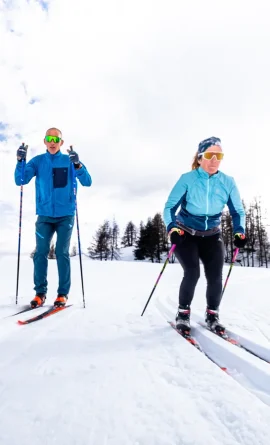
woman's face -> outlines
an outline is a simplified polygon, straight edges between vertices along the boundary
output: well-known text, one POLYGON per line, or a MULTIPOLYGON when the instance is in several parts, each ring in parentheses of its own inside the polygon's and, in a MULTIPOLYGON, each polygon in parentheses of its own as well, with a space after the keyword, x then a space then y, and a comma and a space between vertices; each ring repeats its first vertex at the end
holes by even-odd
POLYGON ((223 155, 222 148, 219 146, 215 145, 210 147, 198 158, 198 161, 200 165, 205 171, 211 175, 216 173, 218 170, 220 165, 221 159, 219 161, 216 154, 215 156, 215 153, 222 153, 223 155), (205 159, 207 158, 205 157, 209 158, 211 159, 205 159))

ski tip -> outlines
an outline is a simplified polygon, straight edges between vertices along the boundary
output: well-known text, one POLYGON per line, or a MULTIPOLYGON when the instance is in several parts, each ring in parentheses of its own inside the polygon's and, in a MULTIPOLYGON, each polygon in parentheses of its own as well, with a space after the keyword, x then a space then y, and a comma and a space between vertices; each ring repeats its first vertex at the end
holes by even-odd
POLYGON ((26 322, 19 320, 17 322, 18 325, 25 325, 26 323, 26 322))
POLYGON ((226 367, 220 367, 221 370, 227 373, 228 373, 228 371, 226 367))

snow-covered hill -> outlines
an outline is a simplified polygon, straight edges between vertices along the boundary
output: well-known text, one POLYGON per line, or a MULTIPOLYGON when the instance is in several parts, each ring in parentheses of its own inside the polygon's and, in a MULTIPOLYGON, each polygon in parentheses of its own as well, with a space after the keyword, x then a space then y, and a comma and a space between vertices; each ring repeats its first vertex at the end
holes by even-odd
MULTIPOLYGON (((168 325, 167 320, 174 317, 177 306, 178 286, 183 272, 178 264, 168 264, 143 318, 140 314, 163 265, 159 264, 128 262, 96 262, 83 258, 86 309, 82 304, 80 273, 78 258, 72 258, 72 287, 69 300, 74 306, 47 319, 25 326, 18 326, 17 319, 27 318, 30 314, 5 318, 30 301, 33 295, 32 260, 24 255, 21 261, 19 296, 19 306, 15 306, 16 270, 16 256, 0 256, 1 292, 0 319, 0 444, 41 445, 239 445, 268 445, 270 441, 270 365, 204 330, 196 322, 203 316, 205 304, 205 283, 203 273, 195 295, 192 314, 194 334, 204 349, 221 365, 227 367, 228 375, 184 340, 168 325)), ((247 269, 238 267, 233 269, 221 308, 222 320, 233 334, 270 360, 270 314, 269 295, 270 271, 266 269, 247 269)), ((53 301, 57 287, 56 262, 49 261, 49 287, 47 305, 53 301)))

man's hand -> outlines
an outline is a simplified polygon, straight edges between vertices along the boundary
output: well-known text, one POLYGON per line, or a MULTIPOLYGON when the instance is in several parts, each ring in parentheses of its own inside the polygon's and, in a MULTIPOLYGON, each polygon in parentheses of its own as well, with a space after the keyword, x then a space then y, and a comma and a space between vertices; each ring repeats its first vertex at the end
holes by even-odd
POLYGON ((74 151, 72 146, 69 147, 71 148, 67 150, 69 154, 69 156, 70 162, 74 164, 75 169, 78 169, 82 167, 82 165, 79 160, 79 156, 78 156, 77 152, 74 151))
POLYGON ((22 144, 17 151, 17 160, 20 162, 24 160, 25 162, 27 153, 28 146, 23 143, 22 144))

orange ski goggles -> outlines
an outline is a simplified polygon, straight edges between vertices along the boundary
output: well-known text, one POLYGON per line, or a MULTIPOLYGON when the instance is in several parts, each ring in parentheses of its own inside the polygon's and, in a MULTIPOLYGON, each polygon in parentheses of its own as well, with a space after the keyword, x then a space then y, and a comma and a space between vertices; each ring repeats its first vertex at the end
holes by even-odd
POLYGON ((210 160, 215 156, 218 161, 221 161, 224 157, 224 153, 222 152, 214 152, 206 151, 208 152, 204 152, 198 156, 201 157, 202 157, 207 160, 210 160))

